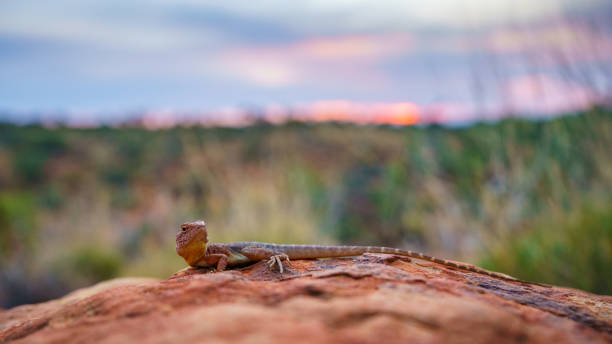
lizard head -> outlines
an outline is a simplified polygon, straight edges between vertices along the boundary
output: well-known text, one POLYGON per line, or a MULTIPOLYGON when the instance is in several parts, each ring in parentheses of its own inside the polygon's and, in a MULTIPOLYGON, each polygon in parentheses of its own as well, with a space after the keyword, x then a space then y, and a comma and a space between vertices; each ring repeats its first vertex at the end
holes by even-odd
POLYGON ((179 231, 176 236, 176 251, 190 266, 194 266, 206 253, 207 247, 207 231, 205 221, 197 221, 195 222, 188 222, 181 225, 179 231))

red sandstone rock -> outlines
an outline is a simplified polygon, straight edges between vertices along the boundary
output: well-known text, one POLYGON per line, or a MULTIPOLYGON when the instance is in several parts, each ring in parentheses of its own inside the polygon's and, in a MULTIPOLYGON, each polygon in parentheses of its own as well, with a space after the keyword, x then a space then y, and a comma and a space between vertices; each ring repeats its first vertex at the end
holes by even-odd
POLYGON ((171 342, 188 343, 206 342, 221 343, 462 343, 612 343, 612 297, 595 295, 574 289, 550 287, 498 280, 484 275, 450 269, 436 264, 407 260, 385 255, 365 255, 357 258, 294 261, 284 274, 269 270, 263 262, 237 270, 215 273, 204 270, 191 270, 178 273, 165 281, 146 279, 118 279, 75 292, 61 299, 36 305, 27 305, 0 312, 0 342, 31 343, 118 342, 159 343, 171 342))

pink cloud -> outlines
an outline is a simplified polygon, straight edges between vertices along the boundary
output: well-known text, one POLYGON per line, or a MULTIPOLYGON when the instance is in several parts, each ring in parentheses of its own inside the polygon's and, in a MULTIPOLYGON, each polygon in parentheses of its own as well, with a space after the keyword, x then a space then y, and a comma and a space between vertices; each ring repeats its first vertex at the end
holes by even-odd
POLYGON ((596 102, 597 98, 597 92, 590 88, 574 82, 566 81, 555 79, 545 75, 527 75, 514 78, 510 80, 504 85, 503 92, 503 96, 510 101, 516 112, 523 113, 546 115, 552 115, 585 109, 596 102))
POLYGON ((174 126, 181 121, 177 117, 177 113, 171 109, 160 109, 158 110, 151 110, 142 115, 140 121, 144 127, 151 130, 161 128, 168 128, 174 126))
POLYGON ((492 31, 485 36, 483 42, 485 49, 498 53, 522 53, 531 56, 537 56, 539 61, 553 64, 576 61, 602 61, 612 58, 612 37, 603 33, 598 33, 587 27, 582 25, 571 23, 558 22, 534 27, 527 27, 523 29, 503 29, 492 31), (559 59, 561 53, 563 60, 559 59))
POLYGON ((420 123, 426 124, 433 123, 456 123, 476 121, 481 119, 473 107, 465 103, 449 102, 438 102, 425 105, 420 123))
POLYGON ((408 52, 412 47, 412 36, 407 34, 383 34, 379 35, 354 35, 319 38, 311 38, 288 44, 261 47, 237 48, 226 51, 217 58, 217 72, 226 75, 261 86, 270 87, 279 87, 304 83, 338 83, 352 87, 356 85, 365 84, 384 86, 387 82, 386 76, 377 69, 378 64, 384 59, 399 54, 408 52))
POLYGON ((447 34, 414 43, 419 49, 462 54, 483 50, 496 54, 519 54, 527 59, 534 59, 540 65, 560 65, 564 63, 603 61, 609 61, 612 57, 612 35, 603 31, 597 31, 583 24, 552 19, 539 25, 527 24, 521 27, 498 27, 490 30, 472 34, 472 36, 461 34, 447 34))
POLYGON ((150 130, 173 127, 177 125, 185 125, 190 126, 194 125, 209 126, 222 126, 237 127, 249 125, 253 122, 253 116, 248 110, 236 107, 224 107, 206 111, 179 111, 171 109, 162 109, 150 110, 144 113, 135 123, 144 127, 150 130))
POLYGON ((318 38, 313 38, 298 42, 292 45, 292 49, 298 54, 310 59, 338 60, 343 61, 346 59, 378 59, 409 51, 412 46, 412 36, 407 34, 385 34, 381 35, 354 35, 334 37, 318 38))

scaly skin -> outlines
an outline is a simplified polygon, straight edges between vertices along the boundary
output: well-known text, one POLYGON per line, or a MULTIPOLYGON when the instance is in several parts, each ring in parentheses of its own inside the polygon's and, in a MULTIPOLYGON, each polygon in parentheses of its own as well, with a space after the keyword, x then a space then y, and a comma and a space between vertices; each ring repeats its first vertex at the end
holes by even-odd
POLYGON ((307 259, 356 256, 365 253, 380 253, 411 257, 436 263, 461 270, 465 270, 507 280, 515 281, 519 280, 504 274, 489 271, 473 266, 459 263, 426 255, 422 253, 393 248, 372 246, 333 246, 311 245, 288 245, 252 242, 240 242, 225 244, 209 244, 207 240, 207 229, 204 221, 183 223, 176 237, 176 251, 191 267, 214 267, 219 271, 223 271, 227 267, 252 263, 267 259, 270 267, 277 263, 282 274, 283 271, 282 259, 288 262, 291 259, 307 259))

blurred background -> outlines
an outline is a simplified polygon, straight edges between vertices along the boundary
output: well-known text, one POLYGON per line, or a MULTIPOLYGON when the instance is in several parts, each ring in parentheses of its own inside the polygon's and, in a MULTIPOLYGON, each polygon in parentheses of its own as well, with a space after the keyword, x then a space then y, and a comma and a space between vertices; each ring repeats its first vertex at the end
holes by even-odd
POLYGON ((262 1, 250 4, 239 1, 19 1, 0 2, 0 308, 44 301, 95 282, 119 276, 148 276, 166 278, 186 265, 174 252, 174 236, 181 222, 205 218, 213 242, 256 240, 283 243, 358 244, 392 246, 468 262, 529 280, 579 288, 601 294, 612 294, 612 3, 604 0, 376 1, 262 1))

